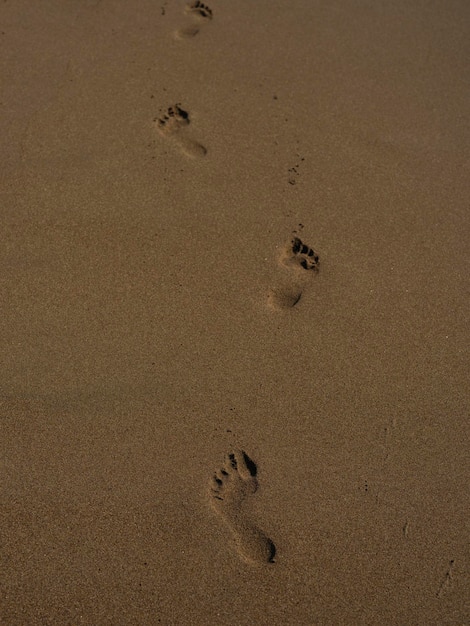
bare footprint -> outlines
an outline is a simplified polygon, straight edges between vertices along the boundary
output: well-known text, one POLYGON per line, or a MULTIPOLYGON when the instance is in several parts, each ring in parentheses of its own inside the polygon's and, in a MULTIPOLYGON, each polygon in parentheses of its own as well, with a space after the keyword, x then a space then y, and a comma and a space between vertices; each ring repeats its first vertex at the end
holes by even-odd
POLYGON ((257 467, 244 451, 238 450, 227 456, 223 467, 211 478, 209 493, 212 507, 229 527, 235 539, 236 545, 240 556, 250 563, 262 564, 274 562, 276 550, 273 543, 247 516, 243 510, 243 506, 248 497, 256 492, 258 485, 256 477, 257 467))
POLYGON ((278 309, 293 308, 300 300, 303 292, 311 276, 319 271, 319 256, 312 248, 307 245, 298 237, 294 236, 284 248, 279 261, 282 265, 291 269, 291 281, 283 286, 278 288, 271 289, 268 293, 268 303, 271 308, 278 309))
POLYGON ((169 107, 166 113, 161 117, 154 120, 158 131, 162 136, 172 141, 188 156, 193 158, 206 156, 208 150, 201 144, 187 136, 186 130, 190 123, 190 117, 187 111, 181 108, 179 103, 169 107))
POLYGON ((192 20, 192 24, 176 31, 174 36, 178 39, 184 39, 193 37, 198 34, 202 25, 212 19, 212 11, 209 7, 198 0, 195 0, 186 5, 185 12, 192 20))
POLYGON ((318 271, 319 267, 319 258, 312 248, 303 243, 299 238, 295 236, 291 239, 289 243, 285 248, 282 255, 281 260, 287 266, 301 267, 305 270, 309 270, 318 271))

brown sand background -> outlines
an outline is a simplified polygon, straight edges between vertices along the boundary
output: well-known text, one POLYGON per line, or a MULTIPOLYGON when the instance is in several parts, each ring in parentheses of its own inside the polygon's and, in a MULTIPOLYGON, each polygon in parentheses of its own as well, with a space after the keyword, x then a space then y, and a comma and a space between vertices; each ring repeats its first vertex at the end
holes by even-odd
POLYGON ((165 624, 169 625, 338 624, 466 624, 469 616, 468 289, 469 258, 468 45, 470 6, 466 1, 431 2, 207 1, 214 14, 194 37, 177 40, 173 33, 191 23, 183 2, 137 1, 7 0, 1 3, 1 318, 1 624, 165 624), (240 559, 229 531, 208 506, 207 481, 233 447, 242 447, 258 464, 260 486, 250 512, 277 545, 275 564, 252 566, 240 559), (321 267, 294 308, 273 310, 266 304, 269 289, 291 289, 294 271, 279 264, 280 253, 294 230, 320 254, 321 267), (206 157, 191 159, 156 130, 153 120, 178 101, 192 116, 188 134, 207 148, 206 157))

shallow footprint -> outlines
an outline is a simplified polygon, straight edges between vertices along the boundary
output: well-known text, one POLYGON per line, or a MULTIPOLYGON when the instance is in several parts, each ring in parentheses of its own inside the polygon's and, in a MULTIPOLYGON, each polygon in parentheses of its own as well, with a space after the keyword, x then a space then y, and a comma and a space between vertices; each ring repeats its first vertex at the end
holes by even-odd
POLYGON ((174 36, 178 39, 182 39, 194 37, 200 30, 202 24, 211 20, 212 18, 212 11, 209 7, 198 0, 195 0, 187 5, 186 4, 185 12, 191 19, 193 23, 176 31, 174 36))
POLYGON ((281 287, 271 289, 268 293, 268 304, 271 308, 278 309, 292 308, 300 301, 303 292, 312 274, 316 274, 319 270, 319 256, 313 249, 301 241, 300 237, 294 236, 284 248, 280 258, 280 263, 285 266, 293 270, 290 283, 286 284, 281 287))
POLYGON ((206 156, 208 150, 201 144, 187 136, 186 129, 190 123, 190 117, 188 112, 181 108, 179 103, 169 107, 166 113, 161 117, 154 120, 158 131, 162 136, 171 140, 188 156, 193 158, 206 156))
POLYGON ((276 551, 274 544, 250 519, 243 511, 243 505, 247 498, 256 492, 258 485, 256 477, 257 469, 255 464, 243 450, 237 450, 227 456, 223 467, 211 478, 209 493, 212 507, 229 527, 234 537, 240 556, 248 562, 258 564, 273 563, 276 551))

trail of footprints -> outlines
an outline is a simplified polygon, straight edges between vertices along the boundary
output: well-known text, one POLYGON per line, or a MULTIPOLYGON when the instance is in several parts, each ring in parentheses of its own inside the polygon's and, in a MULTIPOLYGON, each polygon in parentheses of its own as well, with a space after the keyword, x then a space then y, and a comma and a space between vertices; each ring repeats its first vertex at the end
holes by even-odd
POLYGON ((251 564, 265 564, 274 562, 276 551, 274 544, 271 540, 252 520, 247 511, 249 498, 257 491, 258 486, 256 465, 243 450, 238 450, 228 455, 222 468, 215 473, 209 484, 209 497, 213 508, 230 530, 233 536, 240 557, 251 564))
MULTIPOLYGON (((213 475, 209 485, 209 500, 213 510, 231 531, 237 551, 242 559, 251 564, 268 564, 274 562, 276 551, 274 543, 252 519, 249 513, 249 500, 258 489, 257 466, 243 450, 237 450, 228 454, 222 467, 213 475)), ((283 249, 279 261, 280 265, 289 270, 289 275, 282 286, 271 289, 268 295, 268 304, 275 309, 290 309, 298 303, 307 284, 313 275, 317 273, 319 268, 319 258, 317 253, 297 236, 293 236, 283 249)), ((187 156, 193 158, 204 157, 207 153, 207 148, 192 137, 190 115, 179 102, 168 108, 164 114, 154 120, 158 133, 181 150, 187 156)), ((177 39, 191 38, 198 34, 202 26, 211 21, 213 16, 210 8, 199 0, 195 0, 186 6, 185 12, 188 23, 174 33, 177 39)))
MULTIPOLYGON (((192 138, 186 129, 191 123, 190 114, 178 103, 170 106, 164 115, 154 120, 159 133, 164 137, 180 148, 185 155, 192 158, 204 157, 207 153, 206 147, 192 138)), ((191 38, 200 32, 201 27, 212 19, 212 10, 205 4, 199 0, 194 0, 186 5, 185 10, 186 17, 190 22, 175 32, 176 39, 184 39, 191 38)))

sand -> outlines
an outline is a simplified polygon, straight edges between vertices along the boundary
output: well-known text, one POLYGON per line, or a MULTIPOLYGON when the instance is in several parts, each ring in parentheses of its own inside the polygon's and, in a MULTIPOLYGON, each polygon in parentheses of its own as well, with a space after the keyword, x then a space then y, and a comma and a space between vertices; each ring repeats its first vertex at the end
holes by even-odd
POLYGON ((0 6, 1 36, 1 359, 0 376, 1 504, 0 623, 10 625, 363 625, 461 625, 469 623, 469 291, 468 2, 354 2, 213 0, 188 8, 184 1, 6 0, 0 6))

